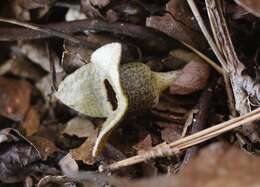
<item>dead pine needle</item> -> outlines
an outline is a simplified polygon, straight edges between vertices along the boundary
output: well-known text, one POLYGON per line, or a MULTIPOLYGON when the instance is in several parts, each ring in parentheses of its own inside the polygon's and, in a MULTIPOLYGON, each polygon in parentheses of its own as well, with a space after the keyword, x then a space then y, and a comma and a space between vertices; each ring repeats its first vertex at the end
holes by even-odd
POLYGON ((132 165, 149 160, 150 159, 158 157, 163 157, 172 156, 177 154, 181 151, 190 147, 206 141, 224 133, 240 126, 249 124, 249 123, 260 119, 260 108, 259 108, 243 116, 238 117, 206 129, 194 134, 181 139, 169 144, 165 144, 165 143, 158 145, 149 151, 142 154, 131 157, 117 162, 107 166, 105 169, 108 170, 115 170, 128 166, 132 165))
POLYGON ((194 0, 187 0, 188 3, 199 25, 202 31, 210 46, 214 52, 222 66, 225 71, 227 72, 229 71, 225 60, 214 41, 206 27, 204 22, 195 3, 194 0))

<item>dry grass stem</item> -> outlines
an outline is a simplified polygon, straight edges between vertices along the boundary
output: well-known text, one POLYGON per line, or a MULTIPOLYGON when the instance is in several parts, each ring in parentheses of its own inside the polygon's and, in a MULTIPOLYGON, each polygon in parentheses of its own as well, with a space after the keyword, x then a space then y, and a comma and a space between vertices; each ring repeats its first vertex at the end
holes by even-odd
POLYGON ((172 156, 185 149, 198 144, 206 141, 224 133, 238 127, 260 119, 260 108, 259 108, 243 116, 238 117, 206 129, 194 134, 181 139, 169 144, 165 144, 165 143, 158 145, 150 150, 142 154, 131 157, 124 160, 119 161, 108 166, 106 169, 111 170, 115 170, 124 167, 143 162, 156 157, 167 156, 172 156))

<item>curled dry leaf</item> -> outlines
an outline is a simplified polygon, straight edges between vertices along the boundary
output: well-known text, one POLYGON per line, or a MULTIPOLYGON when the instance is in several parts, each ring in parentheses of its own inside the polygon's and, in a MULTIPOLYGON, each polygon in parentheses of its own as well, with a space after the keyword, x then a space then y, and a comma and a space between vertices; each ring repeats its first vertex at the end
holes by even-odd
POLYGON ((241 6, 249 12, 255 15, 256 16, 260 17, 260 1, 258 0, 235 0, 236 3, 241 6))
POLYGON ((23 120, 28 110, 30 105, 31 91, 31 85, 27 82, 23 80, 17 80, 0 77, 0 86, 1 90, 0 95, 0 115, 16 121, 20 121, 23 120))
POLYGON ((206 42, 199 28, 195 19, 193 19, 193 16, 188 6, 187 5, 186 1, 181 1, 171 0, 167 3, 166 8, 166 10, 170 12, 170 14, 166 14, 163 16, 152 16, 148 18, 147 17, 146 24, 147 26, 152 27, 166 33, 167 34, 178 40, 189 44, 194 47, 198 49, 206 49, 206 42))
POLYGON ((66 134, 72 136, 74 135, 80 138, 85 138, 89 137, 95 132, 94 130, 94 126, 92 122, 88 119, 79 117, 74 117, 76 118, 71 119, 67 124, 64 130, 63 129, 63 134, 66 134))
POLYGON ((206 86, 209 76, 209 66, 199 57, 193 53, 192 52, 188 52, 181 50, 176 50, 171 52, 171 54, 177 58, 184 60, 188 62, 181 71, 180 75, 172 84, 170 88, 170 93, 174 94, 178 94, 182 95, 189 94, 202 89, 206 86))

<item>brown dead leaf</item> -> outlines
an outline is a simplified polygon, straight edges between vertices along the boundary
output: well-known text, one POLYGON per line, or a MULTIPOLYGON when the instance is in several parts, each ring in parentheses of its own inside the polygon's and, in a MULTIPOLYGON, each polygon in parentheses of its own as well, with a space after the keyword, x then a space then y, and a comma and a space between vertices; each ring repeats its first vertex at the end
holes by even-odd
POLYGON ((25 78, 27 78, 36 81, 43 77, 45 73, 44 72, 40 67, 35 67, 37 66, 33 64, 26 59, 21 56, 14 56, 13 58, 9 60, 9 63, 11 63, 11 67, 10 72, 15 75, 18 76, 25 78))
POLYGON ((23 120, 28 110, 30 105, 31 89, 31 85, 27 82, 23 80, 17 80, 0 77, 0 86, 1 90, 0 95, 0 115, 16 121, 20 121, 23 120))
POLYGON ((182 70, 179 77, 173 82, 170 88, 170 93, 175 94, 183 95, 192 93, 201 89, 204 88, 207 83, 209 76, 209 66, 205 63, 204 63, 197 61, 192 61, 188 63, 182 70))
POLYGON ((196 21, 193 17, 193 15, 187 5, 186 1, 181 1, 171 0, 167 3, 166 8, 166 10, 170 12, 172 16, 170 14, 166 14, 163 16, 152 16, 146 19, 146 25, 154 28, 166 33, 167 34, 178 40, 189 44, 198 49, 206 49, 206 42, 198 26, 196 21))
POLYGON ((34 107, 31 107, 28 112, 21 126, 25 130, 26 136, 30 136, 38 131, 40 124, 40 122, 38 112, 34 107))
POLYGON ((256 16, 260 17, 260 1, 258 0, 235 0, 236 3, 241 6, 249 12, 255 15, 256 16))
POLYGON ((92 165, 94 163, 94 159, 92 155, 92 151, 96 141, 98 132, 96 129, 87 140, 79 147, 75 149, 71 149, 70 152, 70 153, 75 160, 79 160, 83 161, 83 163, 90 165, 92 165))
POLYGON ((29 141, 30 140, 40 153, 41 157, 42 160, 46 160, 47 159, 49 155, 53 154, 53 153, 58 151, 59 149, 55 146, 53 142, 52 143, 49 139, 39 136, 35 135, 35 136, 28 137, 29 141))

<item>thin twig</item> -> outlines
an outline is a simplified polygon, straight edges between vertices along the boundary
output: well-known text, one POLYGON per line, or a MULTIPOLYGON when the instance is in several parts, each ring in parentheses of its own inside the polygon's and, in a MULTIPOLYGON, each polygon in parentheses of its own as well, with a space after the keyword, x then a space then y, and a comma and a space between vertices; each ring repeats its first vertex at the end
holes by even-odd
POLYGON ((49 45, 46 41, 45 46, 49 61, 49 66, 52 79, 52 86, 55 91, 59 90, 58 89, 57 81, 56 70, 54 61, 53 56, 53 55, 50 50, 49 47, 49 45))
POLYGON ((137 155, 121 161, 112 164, 106 167, 105 169, 112 170, 120 169, 120 168, 135 164, 146 161, 152 158, 155 158, 159 156, 172 156, 178 153, 178 152, 190 147, 206 141, 226 132, 238 127, 256 120, 260 120, 260 108, 259 108, 243 116, 238 117, 206 129, 194 134, 181 139, 169 144, 162 144, 158 145, 147 152, 143 154, 137 155))
POLYGON ((14 19, 6 18, 1 18, 0 16, 0 22, 3 22, 17 25, 34 30, 39 31, 43 33, 45 33, 49 35, 58 36, 56 37, 62 38, 75 43, 80 43, 82 42, 78 39, 68 34, 54 30, 55 29, 51 29, 44 27, 40 27, 42 26, 31 24, 33 23, 28 23, 20 21, 14 19))
POLYGON ((236 117, 237 115, 235 104, 235 100, 231 84, 230 80, 226 72, 225 72, 223 76, 224 82, 225 83, 225 87, 228 99, 228 106, 230 113, 233 116, 231 117, 236 117))
MULTIPOLYGON (((0 28, 0 41, 9 41, 16 40, 33 39, 40 38, 50 36, 54 36, 68 40, 73 42, 82 44, 82 42, 77 38, 65 33, 70 33, 87 30, 108 31, 116 34, 120 34, 143 40, 147 40, 148 42, 152 41, 158 44, 160 44, 157 48, 161 50, 170 50, 177 47, 180 43, 176 40, 152 28, 145 27, 124 23, 119 23, 109 24, 103 21, 97 20, 82 20, 78 21, 68 22, 57 24, 51 24, 47 26, 34 25, 30 23, 22 22, 17 20, 6 18, 0 18, 0 22, 4 22, 13 24, 25 27, 36 31, 40 31, 40 33, 35 33, 27 30, 23 30, 18 28, 14 30, 12 28, 8 29, 0 28)), ((223 69, 214 62, 202 53, 190 45, 183 42, 180 42, 184 45, 190 49, 199 56, 212 66, 215 70, 221 74, 223 74, 223 69)), ((88 43, 89 44, 83 44, 91 48, 95 48, 99 46, 94 46, 88 43)))
MULTIPOLYGON (((201 16, 195 3, 194 4, 194 0, 187 0, 192 11, 202 31, 210 46, 213 50, 215 54, 225 71, 222 74, 224 78, 225 86, 228 98, 228 105, 231 113, 234 118, 236 115, 235 105, 234 96, 230 85, 230 81, 227 79, 228 75, 227 74, 234 68, 230 68, 229 64, 227 64, 226 60, 223 55, 223 48, 222 50, 221 45, 219 42, 215 43, 218 37, 217 36, 216 32, 213 32, 213 33, 215 40, 215 42, 209 33, 201 16)), ((214 23, 211 21, 210 23, 212 28, 214 28, 214 23)))
MULTIPOLYGON (((257 84, 250 76, 243 73, 245 69, 246 69, 244 65, 239 59, 234 47, 224 15, 223 10, 224 5, 223 1, 217 0, 219 1, 213 0, 205 0, 207 8, 209 18, 212 23, 213 29, 212 28, 213 33, 217 36, 216 39, 219 44, 221 50, 227 62, 227 66, 231 73, 228 74, 233 91, 235 100, 235 106, 237 111, 242 115, 243 115, 251 111, 251 107, 248 101, 248 97, 253 97, 260 100, 260 84, 257 84)), ((243 126, 243 134, 253 142, 260 142, 260 135, 258 130, 259 128, 257 124, 253 123, 251 125, 243 126)))
POLYGON ((92 46, 83 42, 80 43, 79 39, 67 34, 69 33, 82 32, 88 30, 102 31, 133 38, 144 42, 139 42, 139 46, 147 50, 153 51, 159 53, 166 53, 173 49, 181 46, 180 42, 173 38, 155 29, 143 26, 126 23, 108 23, 104 21, 100 20, 90 19, 80 20, 68 22, 54 23, 43 26, 33 24, 5 18, 0 17, 0 22, 10 23, 28 28, 30 29, 16 28, 0 28, 0 41, 11 41, 24 40, 44 38, 54 36, 73 41, 94 49, 100 46, 92 46))

